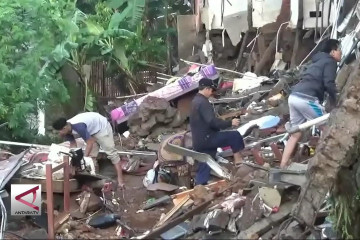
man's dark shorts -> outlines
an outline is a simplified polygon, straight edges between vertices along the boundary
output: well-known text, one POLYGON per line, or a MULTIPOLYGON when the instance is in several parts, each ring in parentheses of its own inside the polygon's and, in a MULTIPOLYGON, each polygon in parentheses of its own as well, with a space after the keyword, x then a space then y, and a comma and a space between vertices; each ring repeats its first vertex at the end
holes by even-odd
MULTIPOLYGON (((209 154, 214 158, 216 153, 217 148, 222 147, 226 147, 230 146, 234 153, 241 151, 244 147, 244 143, 243 139, 241 135, 238 131, 222 131, 214 134, 205 142, 201 148, 195 148, 196 151, 209 154)), ((199 163, 195 181, 198 186, 200 184, 205 185, 209 181, 211 169, 206 163, 199 163)))

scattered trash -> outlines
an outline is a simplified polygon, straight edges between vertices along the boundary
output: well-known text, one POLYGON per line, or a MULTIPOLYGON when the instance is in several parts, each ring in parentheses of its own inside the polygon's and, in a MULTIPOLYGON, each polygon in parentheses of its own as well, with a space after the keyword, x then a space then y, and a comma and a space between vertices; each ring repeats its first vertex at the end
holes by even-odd
POLYGON ((116 224, 116 220, 121 218, 119 217, 121 216, 114 214, 102 214, 94 216, 93 216, 90 220, 88 224, 92 227, 97 228, 107 228, 112 226, 116 224))
POLYGON ((240 195, 236 193, 232 193, 231 195, 226 198, 225 199, 221 204, 222 208, 223 206, 223 211, 224 211, 230 214, 234 212, 236 208, 237 209, 241 209, 240 208, 245 205, 245 201, 246 197, 242 196, 238 196, 240 195))

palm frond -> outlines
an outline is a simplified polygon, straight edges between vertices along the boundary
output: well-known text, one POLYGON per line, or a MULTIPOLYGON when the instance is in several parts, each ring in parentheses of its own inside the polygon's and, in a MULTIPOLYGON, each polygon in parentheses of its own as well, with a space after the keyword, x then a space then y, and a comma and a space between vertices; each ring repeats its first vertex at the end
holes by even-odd
POLYGON ((110 0, 106 2, 106 5, 111 8, 116 9, 120 8, 123 5, 127 2, 129 1, 127 0, 110 0))
POLYGON ((130 20, 129 22, 131 26, 134 26, 139 23, 139 22, 142 19, 145 7, 145 0, 133 0, 128 2, 129 6, 127 6, 132 8, 132 15, 130 16, 130 20))

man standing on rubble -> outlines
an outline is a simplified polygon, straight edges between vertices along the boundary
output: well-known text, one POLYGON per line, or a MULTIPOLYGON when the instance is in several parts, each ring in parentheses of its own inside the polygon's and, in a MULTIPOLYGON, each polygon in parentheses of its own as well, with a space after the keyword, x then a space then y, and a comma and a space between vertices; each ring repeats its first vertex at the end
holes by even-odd
POLYGON ((86 146, 84 156, 86 157, 91 156, 94 160, 95 165, 97 165, 96 158, 100 146, 105 152, 115 167, 117 173, 118 183, 121 188, 125 185, 124 184, 122 173, 122 168, 120 162, 120 158, 116 149, 115 146, 112 127, 105 117, 95 112, 85 112, 77 115, 70 119, 60 118, 53 123, 53 128, 58 131, 60 135, 70 142, 70 148, 78 147, 75 140, 74 134, 78 134, 86 143, 86 146))
MULTIPOLYGON (((217 88, 215 84, 212 80, 204 78, 199 81, 199 92, 194 98, 192 102, 190 117, 190 129, 191 127, 193 146, 194 150, 212 155, 214 158, 217 148, 230 146, 234 154, 234 161, 235 165, 241 164, 242 160, 240 152, 244 147, 244 143, 241 134, 237 131, 219 131, 233 126, 238 127, 240 123, 240 119, 234 119, 231 121, 225 121, 216 117, 214 110, 208 99, 213 95, 217 88)), ((195 183, 198 184, 206 184, 209 179, 211 168, 205 163, 200 163, 197 171, 195 183)))
MULTIPOLYGON (((337 64, 341 59, 341 51, 339 47, 339 41, 334 39, 328 39, 325 43, 321 52, 314 55, 312 59, 312 63, 308 66, 300 76, 301 76, 300 82, 294 86, 288 100, 290 115, 290 121, 291 127, 297 126, 305 122, 322 116, 325 111, 321 104, 323 101, 325 92, 327 92, 329 96, 330 109, 334 108, 336 104, 336 86, 335 81, 337 68, 337 64)), ((290 158, 298 142, 302 136, 301 131, 296 133, 292 134, 286 144, 283 154, 280 167, 285 169, 289 164, 290 158)))

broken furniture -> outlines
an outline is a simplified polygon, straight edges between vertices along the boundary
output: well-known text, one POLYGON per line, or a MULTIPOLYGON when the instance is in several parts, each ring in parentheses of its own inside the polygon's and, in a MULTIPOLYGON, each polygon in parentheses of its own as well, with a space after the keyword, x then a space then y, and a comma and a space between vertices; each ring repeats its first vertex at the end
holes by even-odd
POLYGON ((189 157, 193 158, 193 159, 203 163, 207 163, 208 165, 219 177, 224 178, 229 180, 232 179, 232 175, 229 173, 227 169, 221 166, 208 154, 202 153, 192 150, 176 145, 172 144, 173 143, 168 142, 165 147, 166 150, 180 155, 189 157))
POLYGON ((191 140, 191 136, 189 132, 183 132, 171 136, 164 140, 161 144, 159 148, 158 154, 159 164, 160 168, 167 170, 171 175, 175 185, 184 186, 190 189, 191 185, 191 166, 188 161, 188 157, 178 154, 168 150, 166 146, 170 143, 170 144, 182 147, 187 147, 192 145, 191 140))

